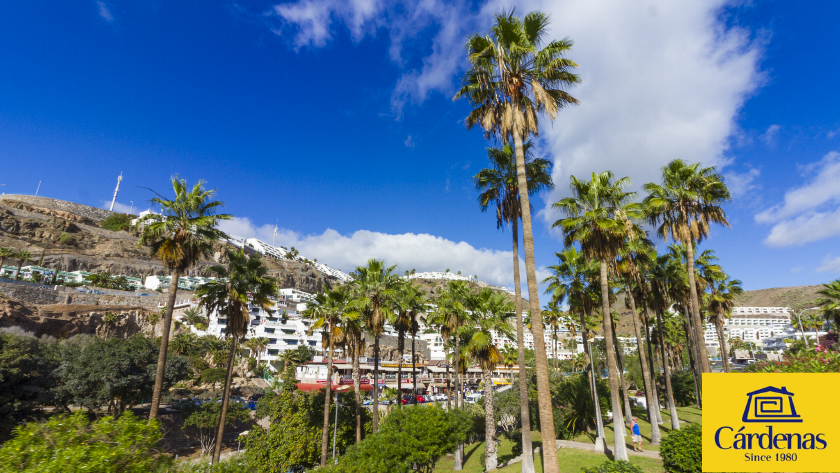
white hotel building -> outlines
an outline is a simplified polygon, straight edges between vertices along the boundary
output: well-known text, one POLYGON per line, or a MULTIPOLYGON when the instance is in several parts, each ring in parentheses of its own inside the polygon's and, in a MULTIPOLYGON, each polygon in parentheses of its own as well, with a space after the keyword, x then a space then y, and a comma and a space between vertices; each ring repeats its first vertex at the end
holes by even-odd
MULTIPOLYGON (((802 338, 802 334, 792 313, 790 308, 784 307, 735 307, 732 311, 731 317, 724 320, 724 335, 727 340, 738 338, 746 342, 752 342, 757 346, 772 351, 784 349, 788 346, 783 340, 802 338)), ((704 337, 707 347, 713 347, 718 349, 720 345, 716 329, 713 324, 707 322, 704 337)), ((810 338, 815 338, 824 332, 809 332, 805 334, 810 338)))

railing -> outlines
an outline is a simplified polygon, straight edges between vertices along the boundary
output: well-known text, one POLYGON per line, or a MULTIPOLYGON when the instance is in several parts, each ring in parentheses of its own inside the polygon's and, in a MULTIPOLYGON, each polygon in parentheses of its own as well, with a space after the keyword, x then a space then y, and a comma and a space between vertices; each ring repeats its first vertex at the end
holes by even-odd
MULTIPOLYGON (((176 300, 174 304, 174 308, 178 308, 190 305, 192 304, 192 299, 190 298, 186 298, 188 299, 184 299, 176 300)), ((165 302, 159 302, 157 307, 162 308, 166 307, 167 303, 165 302)))

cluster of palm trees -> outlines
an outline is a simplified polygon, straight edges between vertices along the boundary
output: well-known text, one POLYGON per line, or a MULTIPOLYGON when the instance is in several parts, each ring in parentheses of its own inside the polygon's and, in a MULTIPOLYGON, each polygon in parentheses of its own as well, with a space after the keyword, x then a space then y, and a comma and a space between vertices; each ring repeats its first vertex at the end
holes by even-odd
POLYGON ((24 264, 34 262, 35 260, 30 252, 25 250, 18 250, 8 247, 0 247, 0 269, 8 258, 17 260, 17 269, 14 276, 19 279, 21 274, 21 269, 24 264))
POLYGON ((92 286, 111 289, 126 290, 130 290, 135 286, 125 275, 113 276, 108 272, 100 272, 86 276, 85 278, 92 286))

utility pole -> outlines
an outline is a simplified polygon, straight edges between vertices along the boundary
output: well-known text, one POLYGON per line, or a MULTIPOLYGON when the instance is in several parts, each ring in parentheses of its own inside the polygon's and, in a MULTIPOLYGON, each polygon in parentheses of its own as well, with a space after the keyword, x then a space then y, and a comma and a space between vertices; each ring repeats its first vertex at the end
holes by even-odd
POLYGON ((109 210, 109 211, 113 211, 113 210, 115 203, 116 198, 119 190, 120 184, 122 180, 122 174, 120 174, 118 178, 117 184, 114 193, 111 204, 109 210))
POLYGON ((37 196, 40 188, 40 186, 43 181, 41 181, 43 180, 39 181, 38 188, 37 186, 35 196, 37 196))
POLYGON ((277 228, 278 230, 277 225, 279 223, 279 219, 277 219, 275 227, 273 234, 273 238, 272 245, 273 247, 277 247, 276 246, 275 242, 276 244, 277 228))

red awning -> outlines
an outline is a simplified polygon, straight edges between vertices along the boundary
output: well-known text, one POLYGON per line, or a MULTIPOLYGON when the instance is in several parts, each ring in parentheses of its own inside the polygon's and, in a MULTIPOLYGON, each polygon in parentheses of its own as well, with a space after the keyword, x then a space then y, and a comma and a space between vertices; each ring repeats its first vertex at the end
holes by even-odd
MULTIPOLYGON (((318 390, 322 389, 326 387, 326 383, 299 383, 296 385, 299 390, 304 391, 318 390)), ((373 386, 368 384, 362 384, 359 388, 363 391, 373 391, 373 386)), ((334 390, 340 387, 345 386, 350 386, 351 390, 353 385, 331 385, 331 389, 334 390)))

